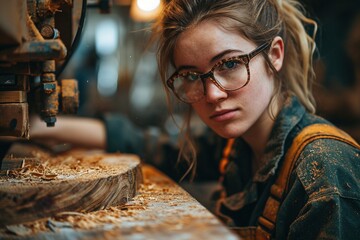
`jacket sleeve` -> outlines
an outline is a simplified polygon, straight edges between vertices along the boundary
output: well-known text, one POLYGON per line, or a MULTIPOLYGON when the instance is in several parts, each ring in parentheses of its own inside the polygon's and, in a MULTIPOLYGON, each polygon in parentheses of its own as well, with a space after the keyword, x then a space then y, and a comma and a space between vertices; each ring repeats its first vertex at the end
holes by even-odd
POLYGON ((305 199, 303 204, 294 220, 289 226, 289 230, 288 239, 359 239, 360 233, 360 150, 336 140, 322 139, 315 141, 305 148, 303 152, 300 156, 301 160, 296 170, 297 180, 303 189, 305 196, 292 197, 294 202, 300 199, 305 199))
MULTIPOLYGON (((105 124, 107 146, 106 150, 109 152, 116 152, 131 153, 139 155, 143 161, 156 167, 175 180, 179 180, 188 169, 188 165, 183 161, 178 161, 179 148, 177 138, 177 136, 171 136, 164 131, 156 127, 150 127, 142 129, 135 125, 124 115, 117 113, 108 113, 101 117, 105 124)), ((221 158, 221 154, 224 141, 218 137, 214 135, 214 133, 208 129, 204 129, 201 133, 194 137, 198 150, 197 161, 198 159, 197 175, 196 180, 212 180, 217 179, 219 175, 218 170, 218 162, 221 158)))
POLYGON ((130 120, 121 114, 109 113, 102 116, 102 120, 103 120, 105 124, 106 134, 106 150, 109 152, 117 152, 132 153, 140 155, 143 154, 144 148, 144 133, 132 123, 131 124, 130 120))

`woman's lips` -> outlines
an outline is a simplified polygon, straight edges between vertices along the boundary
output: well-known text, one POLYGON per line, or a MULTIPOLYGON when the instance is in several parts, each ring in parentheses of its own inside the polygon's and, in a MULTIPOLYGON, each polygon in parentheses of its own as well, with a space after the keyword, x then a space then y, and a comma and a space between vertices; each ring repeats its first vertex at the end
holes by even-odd
POLYGON ((226 110, 218 111, 211 115, 210 118, 211 119, 218 122, 225 121, 226 121, 234 117, 236 113, 236 110, 234 109, 228 109, 230 110, 226 110))

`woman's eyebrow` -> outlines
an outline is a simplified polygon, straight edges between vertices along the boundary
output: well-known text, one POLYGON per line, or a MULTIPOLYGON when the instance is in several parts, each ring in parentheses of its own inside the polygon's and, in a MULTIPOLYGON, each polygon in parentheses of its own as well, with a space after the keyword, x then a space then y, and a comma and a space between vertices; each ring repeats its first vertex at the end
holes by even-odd
POLYGON ((244 54, 244 52, 238 49, 230 49, 226 50, 216 55, 212 58, 211 57, 210 63, 214 63, 220 60, 226 55, 230 53, 234 53, 234 52, 242 54, 244 54))
POLYGON ((196 66, 186 65, 185 65, 178 67, 176 70, 176 72, 178 72, 182 70, 185 70, 196 69, 196 66))
MULTIPOLYGON (((211 58, 210 63, 211 64, 215 64, 215 62, 219 61, 226 55, 232 53, 236 53, 243 54, 245 53, 241 50, 237 49, 228 49, 218 54, 211 58)), ((188 70, 195 69, 198 67, 191 65, 182 65, 184 66, 180 66, 175 70, 178 72, 182 70, 188 70)))

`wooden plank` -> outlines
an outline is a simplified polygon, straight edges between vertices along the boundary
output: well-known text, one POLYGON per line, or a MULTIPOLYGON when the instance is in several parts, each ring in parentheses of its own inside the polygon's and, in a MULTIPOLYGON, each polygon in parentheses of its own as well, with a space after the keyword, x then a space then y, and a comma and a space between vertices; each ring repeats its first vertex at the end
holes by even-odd
POLYGON ((0 103, 22 103, 27 102, 27 93, 24 91, 1 91, 0 98, 0 103))
POLYGON ((87 212, 106 208, 115 205, 123 204, 136 195, 137 190, 142 180, 142 176, 139 159, 136 155, 118 154, 95 154, 88 156, 84 155, 72 156, 51 157, 47 156, 38 156, 41 164, 36 162, 16 171, 14 169, 7 177, 0 177, 0 226, 24 223, 46 217, 52 216, 60 212, 67 211, 72 211, 87 212))
POLYGON ((0 104, 0 136, 11 136, 16 137, 29 138, 29 128, 28 103, 6 103, 4 104, 0 104))
POLYGON ((21 168, 23 168, 25 163, 25 159, 23 158, 3 158, 1 162, 0 170, 11 170, 21 168))
POLYGON ((142 169, 144 181, 139 190, 138 195, 124 205, 118 206, 114 206, 105 210, 96 211, 84 214, 80 212, 66 212, 59 214, 55 217, 22 225, 11 226, 0 232, 0 237, 9 237, 4 233, 7 231, 27 239, 123 239, 127 240, 138 239, 154 239, 158 240, 179 239, 200 239, 215 240, 222 239, 226 240, 241 239, 226 227, 211 213, 201 205, 178 185, 163 174, 149 165, 142 165, 142 169))

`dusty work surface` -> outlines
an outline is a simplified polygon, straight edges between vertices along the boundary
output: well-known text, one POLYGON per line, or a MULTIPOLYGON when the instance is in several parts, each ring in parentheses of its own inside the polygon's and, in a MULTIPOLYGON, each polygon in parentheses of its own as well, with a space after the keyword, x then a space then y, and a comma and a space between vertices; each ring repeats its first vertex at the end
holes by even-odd
POLYGON ((135 196, 142 180, 142 175, 140 165, 140 160, 136 155, 120 154, 82 154, 54 157, 39 153, 36 157, 29 160, 25 160, 25 164, 20 168, 5 171, 1 170, 0 183, 0 227, 7 225, 20 224, 40 219, 46 217, 50 217, 65 211, 71 211, 86 212, 103 209, 125 203, 130 199, 135 196))
POLYGON ((90 213, 68 212, 63 212, 54 217, 26 224, 8 226, 0 231, 0 236, 6 237, 12 239, 147 239, 162 239, 166 240, 171 239, 237 239, 239 238, 223 225, 207 210, 176 184, 168 178, 150 166, 144 165, 142 169, 144 180, 137 195, 130 201, 124 205, 115 206, 105 210, 94 211, 90 213))

